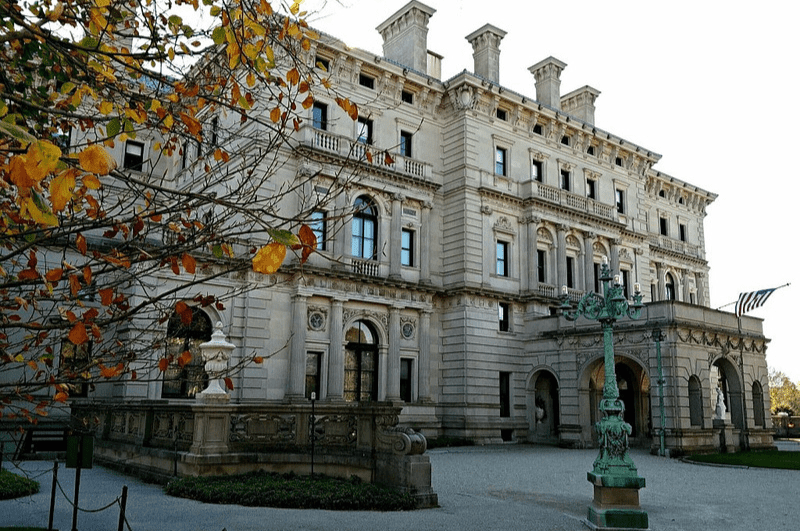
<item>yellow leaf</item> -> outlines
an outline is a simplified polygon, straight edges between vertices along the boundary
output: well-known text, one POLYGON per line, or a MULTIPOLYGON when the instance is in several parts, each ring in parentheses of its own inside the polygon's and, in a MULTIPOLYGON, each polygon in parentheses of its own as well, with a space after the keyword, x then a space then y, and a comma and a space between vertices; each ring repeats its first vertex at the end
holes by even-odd
POLYGON ((52 179, 50 183, 50 198, 53 210, 59 212, 63 210, 71 198, 76 182, 76 172, 73 168, 62 172, 52 179))
POLYGON ((253 72, 249 72, 246 77, 246 82, 249 87, 254 87, 256 82, 254 73, 253 72))
POLYGON ((108 175, 117 165, 115 160, 102 146, 94 144, 85 149, 78 154, 79 163, 82 169, 88 172, 95 173, 99 175, 108 175))
POLYGON ((98 109, 101 114, 106 115, 110 114, 113 110, 113 103, 108 101, 103 101, 99 104, 98 109))
POLYGON ((199 134, 202 129, 200 122, 191 116, 186 113, 181 112, 179 116, 182 122, 186 125, 188 130, 190 134, 195 135, 199 134))
POLYGON ((82 182, 87 188, 95 190, 100 188, 101 184, 98 178, 93 174, 85 174, 82 178, 82 182))
POLYGON ((281 115, 281 111, 279 107, 276 107, 271 110, 270 115, 270 119, 274 122, 272 123, 277 123, 280 121, 281 115))
POLYGON ((293 68, 287 72, 286 76, 287 80, 291 85, 295 85, 299 83, 300 77, 299 71, 295 68, 293 68))
POLYGON ((263 247, 257 252, 252 261, 254 271, 266 274, 272 274, 276 272, 283 262, 286 255, 286 245, 274 242, 263 247))
POLYGON ((58 226, 58 219, 42 205, 43 208, 36 204, 36 199, 32 196, 28 196, 22 200, 22 207, 20 210, 21 215, 30 219, 41 225, 54 226, 58 226))

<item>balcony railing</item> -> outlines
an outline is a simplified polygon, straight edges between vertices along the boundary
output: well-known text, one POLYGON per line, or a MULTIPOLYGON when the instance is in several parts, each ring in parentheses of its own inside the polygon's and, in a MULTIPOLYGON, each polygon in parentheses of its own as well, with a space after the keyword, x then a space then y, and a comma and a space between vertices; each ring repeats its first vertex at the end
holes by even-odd
POLYGON ((379 262, 371 260, 353 260, 351 263, 351 269, 354 273, 372 277, 376 277, 380 276, 380 266, 379 262))
POLYGON ((617 212, 614 206, 601 203, 595 200, 578 195, 565 190, 534 181, 532 192, 533 196, 545 201, 565 206, 574 210, 578 210, 584 212, 611 220, 617 220, 617 212))
POLYGON ((377 148, 327 131, 307 126, 303 130, 302 136, 304 144, 316 149, 376 166, 387 168, 398 173, 411 177, 428 180, 432 179, 432 165, 418 160, 395 153, 390 153, 390 159, 387 159, 384 151, 377 148), (370 157, 366 156, 369 151, 370 157))
POLYGON ((661 235, 651 235, 649 239, 650 244, 661 248, 667 250, 695 257, 700 258, 700 250, 699 246, 694 245, 665 236, 661 235))

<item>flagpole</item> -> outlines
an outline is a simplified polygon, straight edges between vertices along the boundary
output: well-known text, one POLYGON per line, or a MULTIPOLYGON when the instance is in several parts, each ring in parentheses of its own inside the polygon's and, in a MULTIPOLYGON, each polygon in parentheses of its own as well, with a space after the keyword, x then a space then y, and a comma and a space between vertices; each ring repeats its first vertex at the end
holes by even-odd
MULTIPOLYGON (((715 309, 718 311, 721 310, 726 307, 733 305, 735 305, 738 301, 738 299, 734 301, 727 303, 715 309)), ((786 287, 790 286, 791 284, 792 283, 787 283, 785 284, 777 287, 773 289, 773 291, 786 287)))

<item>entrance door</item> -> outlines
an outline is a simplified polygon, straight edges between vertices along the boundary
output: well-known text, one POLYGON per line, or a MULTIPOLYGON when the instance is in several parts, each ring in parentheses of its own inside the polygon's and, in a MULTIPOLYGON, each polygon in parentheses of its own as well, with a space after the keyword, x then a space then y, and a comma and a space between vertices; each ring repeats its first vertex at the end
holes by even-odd
POLYGON ((345 353, 344 396, 345 401, 378 401, 378 352, 377 335, 369 322, 359 320, 354 323, 347 332, 345 338, 347 342, 345 353))

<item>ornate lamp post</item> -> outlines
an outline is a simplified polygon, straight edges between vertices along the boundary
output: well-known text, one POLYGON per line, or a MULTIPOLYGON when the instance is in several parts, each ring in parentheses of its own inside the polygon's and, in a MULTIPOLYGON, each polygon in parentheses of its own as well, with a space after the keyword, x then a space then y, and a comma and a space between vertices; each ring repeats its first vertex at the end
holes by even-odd
POLYGON ((594 529, 648 529, 648 515, 639 506, 638 489, 645 487, 645 479, 638 476, 636 467, 628 454, 628 437, 631 433, 631 427, 623 418, 624 404, 620 399, 615 370, 613 343, 613 326, 615 321, 626 316, 635 319, 639 317, 643 307, 642 296, 637 282, 632 304, 625 300, 619 276, 613 278, 605 256, 600 273, 603 295, 590 292, 583 296, 575 308, 570 303, 566 286, 562 288, 562 315, 573 322, 581 316, 601 322, 603 335, 605 380, 602 399, 599 406, 603 418, 595 425, 599 436, 600 452, 586 478, 594 485, 594 499, 588 510, 588 525, 594 529))

